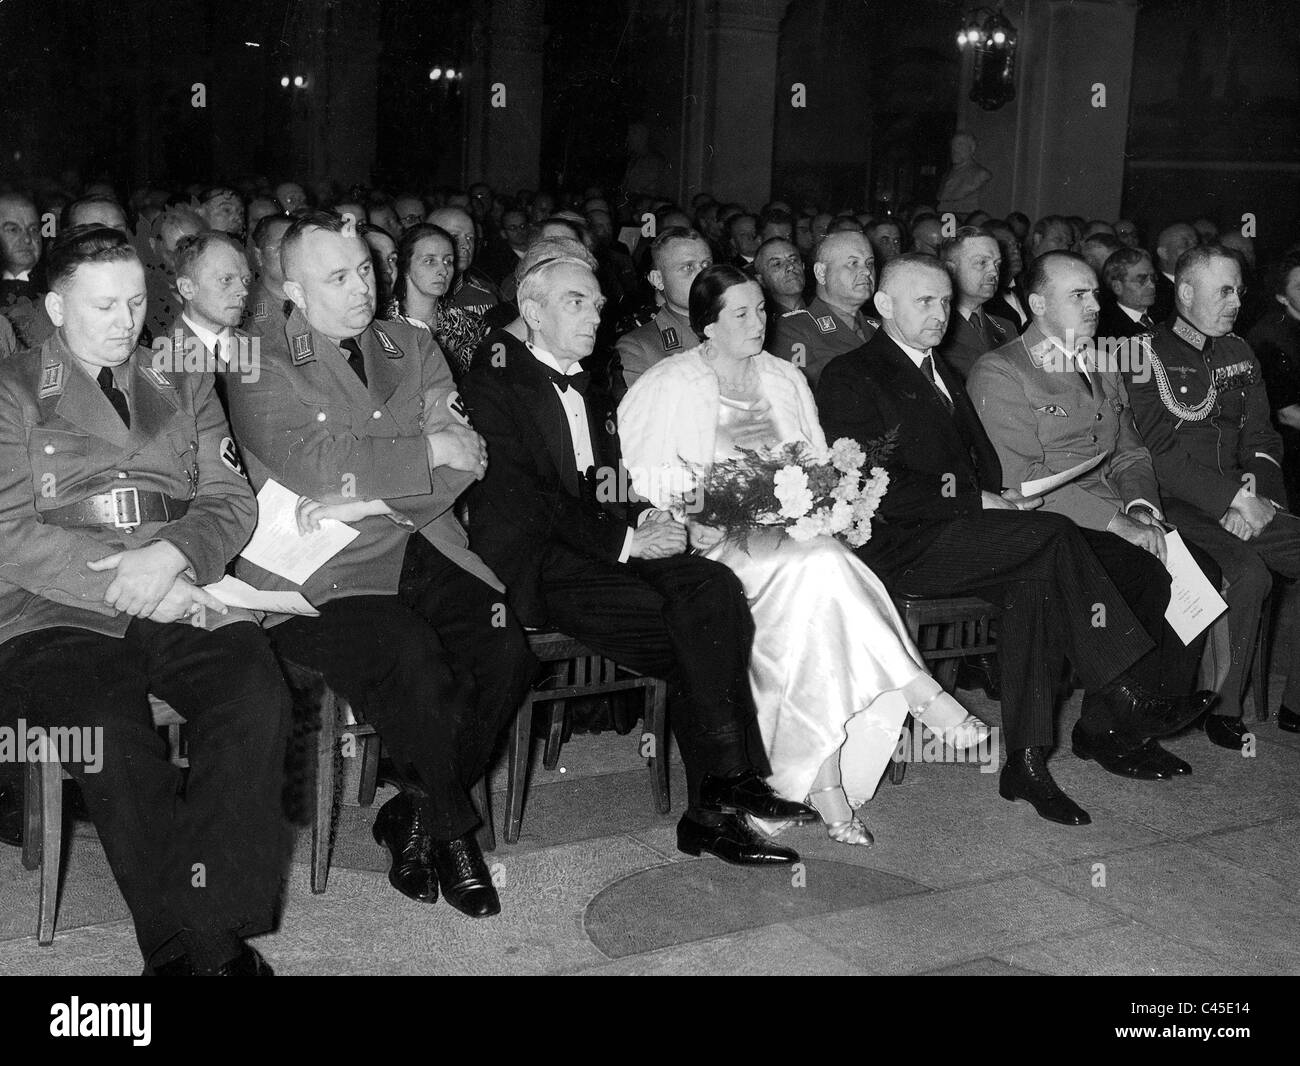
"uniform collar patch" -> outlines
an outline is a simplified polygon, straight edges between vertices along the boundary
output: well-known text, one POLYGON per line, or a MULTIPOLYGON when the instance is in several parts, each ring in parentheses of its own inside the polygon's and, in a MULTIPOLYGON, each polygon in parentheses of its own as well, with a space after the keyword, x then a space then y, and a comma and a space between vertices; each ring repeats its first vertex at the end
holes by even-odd
POLYGON ((671 351, 681 347, 681 341, 675 327, 664 327, 660 329, 660 334, 663 347, 665 351, 671 351))
POLYGON ((291 343, 292 347, 291 359, 294 366, 300 366, 315 360, 312 344, 310 332, 303 332, 293 335, 291 343))
POLYGON ((819 330, 824 334, 836 331, 837 327, 832 315, 814 317, 816 324, 819 330))
POLYGON ((389 358, 402 358, 402 353, 389 336, 379 326, 374 325, 374 332, 385 352, 389 358))
POLYGON ((42 367, 39 385, 38 398, 42 399, 52 395, 62 394, 64 385, 65 364, 60 361, 47 364, 42 367))
POLYGON ((1197 330, 1179 316, 1173 327, 1174 334, 1199 351, 1203 350, 1207 341, 1206 335, 1197 330))
POLYGON ((254 318, 260 321, 265 319, 269 315, 268 301, 262 300, 256 303, 254 307, 254 318))
POLYGON ((174 389, 175 385, 162 371, 150 366, 140 366, 139 368, 144 377, 158 389, 174 389))

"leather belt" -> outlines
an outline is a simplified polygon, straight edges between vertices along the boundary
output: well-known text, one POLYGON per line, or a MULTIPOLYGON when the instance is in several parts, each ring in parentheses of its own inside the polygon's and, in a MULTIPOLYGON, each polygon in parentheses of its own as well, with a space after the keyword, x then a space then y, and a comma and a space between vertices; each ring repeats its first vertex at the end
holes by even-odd
POLYGON ((44 522, 67 527, 88 526, 108 526, 121 529, 131 530, 145 522, 166 522, 185 516, 190 506, 190 501, 176 499, 158 491, 140 490, 132 486, 116 488, 90 497, 80 502, 42 512, 41 517, 44 522))

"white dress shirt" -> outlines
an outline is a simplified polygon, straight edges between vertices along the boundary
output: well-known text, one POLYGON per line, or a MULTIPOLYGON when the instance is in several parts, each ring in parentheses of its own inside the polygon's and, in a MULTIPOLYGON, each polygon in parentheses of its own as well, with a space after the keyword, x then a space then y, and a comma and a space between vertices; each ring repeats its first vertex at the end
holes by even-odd
POLYGON ((220 361, 226 364, 230 364, 234 351, 234 340, 232 327, 226 327, 219 333, 214 333, 205 327, 199 326, 186 314, 182 312, 182 320, 204 345, 208 352, 217 354, 220 361))
MULTIPOLYGON (((594 450, 591 440, 585 398, 576 388, 560 389, 556 382, 551 382, 554 391, 563 406, 569 426, 576 466, 580 477, 595 464, 594 450)), ((556 359, 548 352, 528 343, 527 348, 539 362, 553 370, 566 376, 573 376, 580 373, 582 369, 579 363, 573 363, 566 371, 561 369, 556 359)), ((633 533, 629 527, 618 562, 626 562, 630 555, 633 533)))
POLYGON ((3 270, 3 280, 9 280, 30 281, 30 269, 16 272, 8 270, 3 270))
POLYGON ((933 355, 933 350, 923 351, 903 344, 895 339, 895 343, 899 346, 920 371, 925 358, 929 357, 934 374, 934 383, 936 387, 948 400, 953 406, 953 398, 938 370, 937 363, 937 357, 933 355))

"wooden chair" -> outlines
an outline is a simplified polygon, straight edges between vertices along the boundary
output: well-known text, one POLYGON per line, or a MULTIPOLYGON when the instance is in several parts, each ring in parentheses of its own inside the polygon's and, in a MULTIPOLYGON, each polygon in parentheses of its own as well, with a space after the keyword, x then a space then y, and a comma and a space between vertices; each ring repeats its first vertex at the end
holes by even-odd
MULTIPOLYGON (((925 598, 901 596, 896 598, 896 603, 911 637, 939 684, 950 694, 954 690, 960 660, 966 656, 996 652, 996 641, 992 632, 992 623, 998 612, 996 606, 976 597, 925 598)), ((894 785, 901 784, 906 772, 907 761, 894 758, 886 774, 894 785)), ((916 751, 918 723, 909 716, 908 725, 912 732, 910 750, 916 751)))
MULTIPOLYGON (((341 803, 340 781, 344 745, 358 744, 361 763, 358 801, 361 806, 372 806, 377 789, 381 742, 374 727, 357 721, 348 700, 330 688, 319 671, 282 659, 285 676, 296 696, 305 695, 318 707, 319 730, 316 741, 315 794, 311 851, 311 889, 314 894, 323 894, 327 887, 330 863, 341 803)), ((486 851, 495 851, 495 838, 487 782, 484 776, 472 790, 472 797, 483 823, 479 833, 479 845, 486 851)))
MULTIPOLYGON (((48 947, 54 940, 63 853, 63 782, 68 775, 50 750, 48 761, 27 763, 22 862, 28 870, 40 869, 40 881, 37 932, 38 943, 48 947)), ((150 696, 153 723, 156 729, 167 731, 171 760, 181 767, 189 765, 183 751, 182 726, 185 720, 164 701, 150 696)))
POLYGON ((651 749, 647 760, 656 810, 663 815, 670 811, 666 749, 667 685, 660 679, 639 675, 592 651, 577 640, 557 632, 529 632, 528 637, 531 650, 542 663, 561 663, 558 673, 551 677, 552 687, 532 689, 524 699, 510 735, 508 757, 507 813, 505 840, 516 844, 520 832, 531 750, 534 704, 546 702, 551 704, 543 764, 548 770, 556 767, 563 741, 566 701, 579 697, 642 688, 646 700, 643 738, 649 736, 651 749))

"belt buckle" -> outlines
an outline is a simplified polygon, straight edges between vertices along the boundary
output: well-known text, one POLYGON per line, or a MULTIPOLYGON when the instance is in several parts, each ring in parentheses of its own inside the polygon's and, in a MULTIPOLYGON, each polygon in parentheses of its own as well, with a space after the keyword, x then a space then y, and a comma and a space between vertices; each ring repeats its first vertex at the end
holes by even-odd
POLYGON ((130 531, 141 524, 139 497, 138 489, 132 486, 110 489, 113 511, 113 518, 112 523, 114 527, 130 531))

